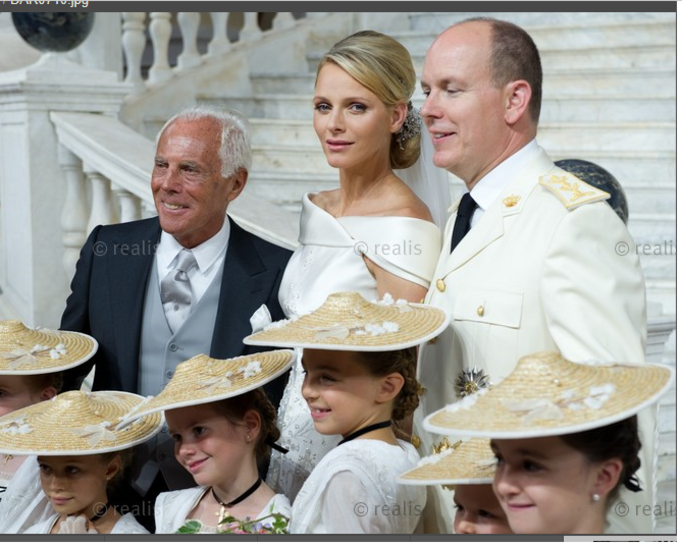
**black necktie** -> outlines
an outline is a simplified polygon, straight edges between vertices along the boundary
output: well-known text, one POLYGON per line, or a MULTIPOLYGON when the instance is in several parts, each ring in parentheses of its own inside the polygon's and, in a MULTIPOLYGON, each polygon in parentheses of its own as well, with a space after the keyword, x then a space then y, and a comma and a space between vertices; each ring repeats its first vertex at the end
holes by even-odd
POLYGON ((469 231, 471 220, 473 213, 477 207, 476 203, 469 193, 465 193, 462 197, 457 211, 457 215, 452 237, 451 251, 455 249, 455 248, 469 231))

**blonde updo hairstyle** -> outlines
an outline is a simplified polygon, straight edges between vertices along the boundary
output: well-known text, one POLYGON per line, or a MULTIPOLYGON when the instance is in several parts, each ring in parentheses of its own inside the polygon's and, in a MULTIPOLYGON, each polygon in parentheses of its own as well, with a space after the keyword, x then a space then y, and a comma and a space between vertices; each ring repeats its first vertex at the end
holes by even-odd
MULTIPOLYGON (((317 73, 318 77, 322 67, 329 63, 334 63, 378 97, 389 108, 401 103, 409 104, 416 85, 416 76, 410 55, 406 48, 394 39, 377 31, 365 30, 354 34, 336 43, 323 57, 318 66, 317 73)), ((396 132, 392 138, 390 152, 391 169, 405 169, 417 162, 420 154, 420 135, 416 135, 399 143, 396 132)))

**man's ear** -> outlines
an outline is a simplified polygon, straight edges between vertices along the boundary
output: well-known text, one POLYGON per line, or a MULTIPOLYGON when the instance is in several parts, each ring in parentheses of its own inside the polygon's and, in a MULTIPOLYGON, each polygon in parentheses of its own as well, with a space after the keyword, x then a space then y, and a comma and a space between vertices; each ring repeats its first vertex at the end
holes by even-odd
POLYGON ((244 189, 248 178, 248 170, 241 168, 231 177, 227 181, 231 186, 230 191, 228 195, 228 203, 237 198, 241 193, 244 189))
POLYGON ((397 372, 393 372, 382 379, 377 392, 376 398, 376 402, 381 403, 395 399, 401 390, 405 382, 403 375, 397 372))
POLYGON ((519 121, 524 114, 528 111, 532 93, 530 84, 524 80, 516 80, 505 85, 505 120, 508 124, 512 125, 519 121))

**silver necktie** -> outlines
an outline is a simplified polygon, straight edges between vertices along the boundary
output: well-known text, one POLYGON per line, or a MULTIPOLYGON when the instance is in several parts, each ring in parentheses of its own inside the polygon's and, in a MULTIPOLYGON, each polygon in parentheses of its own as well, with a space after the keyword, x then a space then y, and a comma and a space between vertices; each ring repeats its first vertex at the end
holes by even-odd
POLYGON ((169 272, 160 283, 161 294, 161 298, 168 324, 172 332, 175 334, 190 313, 192 304, 193 296, 191 284, 187 272, 193 267, 197 265, 196 259, 190 249, 182 249, 178 256, 177 264, 174 269, 169 272))

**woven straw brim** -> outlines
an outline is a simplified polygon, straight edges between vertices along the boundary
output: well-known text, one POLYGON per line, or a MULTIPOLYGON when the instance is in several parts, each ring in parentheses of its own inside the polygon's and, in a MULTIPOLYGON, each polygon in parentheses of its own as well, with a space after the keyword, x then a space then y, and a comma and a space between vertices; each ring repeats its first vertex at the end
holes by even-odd
POLYGON ((144 397, 135 394, 112 391, 99 391, 91 393, 80 391, 70 391, 61 394, 51 400, 32 405, 6 415, 0 419, 0 452, 21 455, 88 455, 118 451, 141 443, 155 436, 161 430, 162 420, 160 415, 152 415, 139 420, 126 427, 117 428, 123 417, 144 401, 144 397))
POLYGON ((449 316, 443 311, 434 307, 411 303, 389 305, 369 302, 353 291, 330 295, 322 306, 312 313, 291 321, 281 321, 265 330, 244 338, 244 343, 251 345, 280 347, 313 348, 336 350, 364 351, 368 352, 397 350, 418 345, 436 336, 446 328, 449 322, 449 316))
POLYGON ((492 484, 496 467, 494 455, 490 447, 490 439, 475 438, 464 442, 445 455, 433 455, 422 459, 417 467, 403 474, 397 478, 397 482, 410 485, 453 485, 476 484, 492 484))
POLYGON ((94 338, 84 334, 73 332, 44 329, 33 330, 28 328, 21 322, 12 320, 0 321, 0 375, 33 375, 54 373, 73 368, 89 360, 97 352, 98 345, 94 338))
POLYGON ((279 350, 259 353, 225 360, 209 358, 205 355, 200 355, 178 365, 173 377, 158 396, 149 399, 128 416, 124 423, 142 416, 167 410, 203 404, 234 397, 262 386, 286 372, 295 362, 295 353, 290 350, 279 350))
POLYGON ((512 374, 498 384, 467 397, 428 416, 423 423, 427 430, 442 434, 503 439, 529 438, 569 434, 597 428, 625 419, 656 402, 674 382, 673 370, 665 366, 652 364, 632 365, 610 365, 576 364, 563 359, 556 353, 539 353, 521 359, 512 374))

